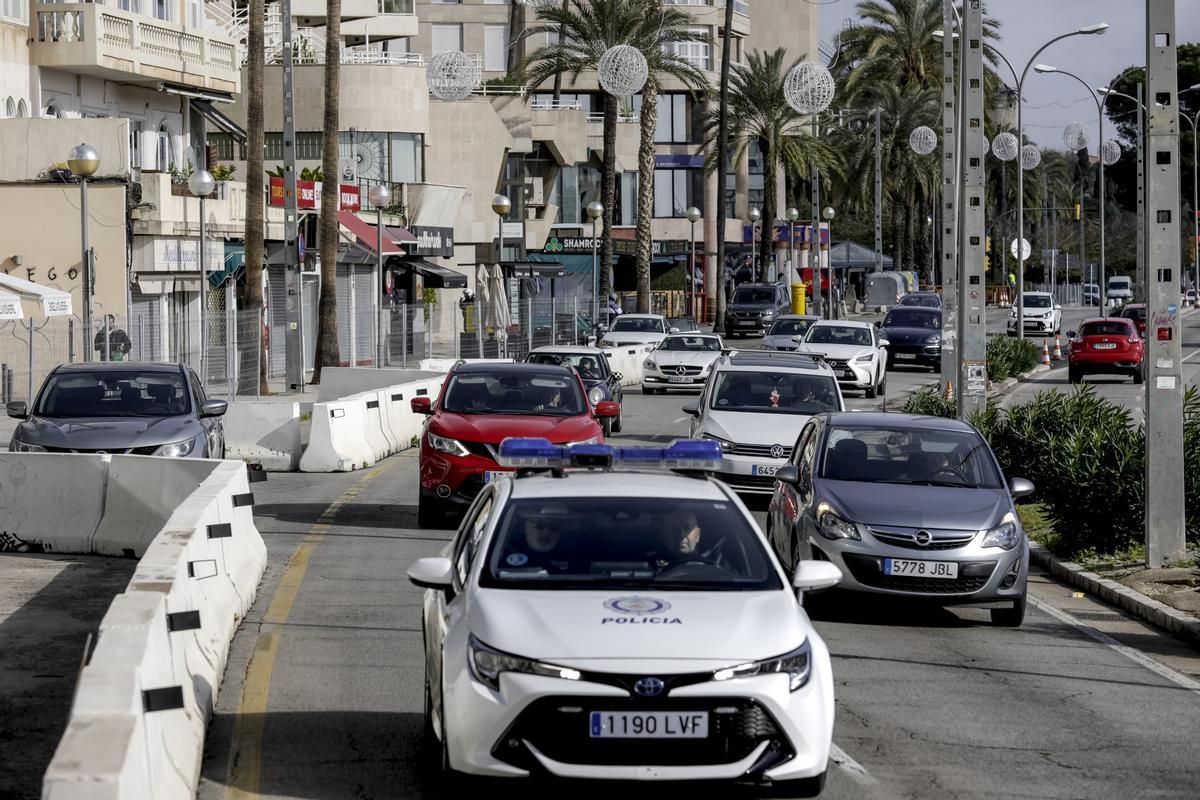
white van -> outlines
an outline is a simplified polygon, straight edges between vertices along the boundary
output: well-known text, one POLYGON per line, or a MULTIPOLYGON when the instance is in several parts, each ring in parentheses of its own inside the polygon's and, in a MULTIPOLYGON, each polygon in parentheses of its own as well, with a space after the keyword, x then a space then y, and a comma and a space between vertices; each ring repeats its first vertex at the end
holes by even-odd
POLYGON ((1129 302, 1133 299, 1133 283, 1131 278, 1127 276, 1114 276, 1107 279, 1107 297, 1111 305, 1120 305, 1129 302))

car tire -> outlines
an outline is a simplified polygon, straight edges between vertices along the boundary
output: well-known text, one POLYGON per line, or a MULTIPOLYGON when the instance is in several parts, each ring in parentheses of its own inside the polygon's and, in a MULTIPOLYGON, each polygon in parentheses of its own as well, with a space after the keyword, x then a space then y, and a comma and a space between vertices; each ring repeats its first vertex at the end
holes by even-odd
POLYGON ((613 422, 613 418, 605 418, 602 422, 602 434, 606 439, 612 436, 613 422))
POLYGON ((774 782, 771 786, 770 796, 784 798, 813 797, 820 795, 824 788, 826 772, 822 772, 821 774, 808 778, 774 782))
POLYGON ((1068 368, 1068 379, 1069 383, 1074 384, 1080 383, 1082 376, 1080 370, 1073 366, 1069 365, 1068 368))
POLYGON ((878 384, 873 381, 871 385, 865 388, 864 392, 866 399, 873 399, 877 396, 878 392, 878 384))
POLYGON ((649 396, 654 395, 657 390, 653 388, 643 385, 642 390, 643 394, 649 396))
POLYGON ((883 375, 878 387, 877 390, 878 395, 882 396, 886 396, 887 384, 887 376, 886 371, 883 375))
POLYGON ((618 433, 622 431, 623 427, 623 411, 618 413, 617 417, 611 420, 610 431, 618 433))
POLYGON ((1006 627, 1017 628, 1022 624, 1026 607, 1026 597, 1024 594, 1014 602, 1011 608, 990 609, 991 623, 997 627, 1006 627))
POLYGON ((418 498, 418 524, 421 528, 438 529, 446 527, 446 512, 445 505, 437 499, 420 494, 418 498))
POLYGON ((1136 385, 1140 385, 1144 383, 1146 367, 1144 361, 1140 366, 1135 369, 1132 374, 1133 382, 1136 385))

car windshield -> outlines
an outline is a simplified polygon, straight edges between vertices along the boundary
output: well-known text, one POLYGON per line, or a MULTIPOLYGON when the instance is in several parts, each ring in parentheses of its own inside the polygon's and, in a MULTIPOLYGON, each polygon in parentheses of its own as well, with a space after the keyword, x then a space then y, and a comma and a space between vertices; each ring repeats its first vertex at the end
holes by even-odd
POLYGON ((668 318, 668 325, 677 329, 681 332, 689 332, 698 330, 695 319, 691 317, 668 318))
POLYGON ((738 412, 807 415, 840 410, 836 382, 829 375, 780 372, 731 371, 718 373, 712 393, 711 409, 726 412, 738 412))
POLYGON ((1144 321, 1146 318, 1146 310, 1144 306, 1138 306, 1134 307, 1127 307, 1123 310, 1122 315, 1125 318, 1137 321, 1144 321))
POLYGON ((900 305, 927 307, 940 307, 939 298, 935 295, 922 294, 918 295, 907 295, 901 298, 900 305))
POLYGON ((883 328, 921 328, 940 331, 941 327, 940 315, 932 313, 897 309, 888 313, 883 323, 883 328))
POLYGON ((970 431, 906 428, 839 426, 831 429, 825 445, 821 476, 827 479, 862 482, 995 489, 1001 488, 1001 480, 988 445, 977 433, 970 431))
POLYGON ((453 413, 472 414, 496 414, 570 416, 582 414, 586 406, 576 379, 569 375, 549 373, 515 371, 489 374, 470 373, 455 375, 451 380, 443 405, 443 410, 453 413))
POLYGON ((837 325, 815 325, 808 330, 804 341, 808 344, 819 344, 850 345, 864 347, 871 346, 872 342, 871 332, 868 328, 837 325))
POLYGON ((492 538, 481 579, 484 587, 592 590, 600 589, 722 591, 779 589, 782 585, 757 533, 732 501, 648 498, 557 498, 549 499, 518 499, 508 503, 492 538))
POLYGON ((731 301, 734 304, 773 304, 775 295, 773 290, 769 288, 756 288, 744 287, 736 290, 731 301))
POLYGON ((531 353, 528 358, 529 363, 572 367, 576 369, 585 380, 596 380, 606 378, 608 373, 605 367, 605 360, 597 355, 574 353, 531 353))
POLYGON ((643 317, 639 318, 624 316, 614 321, 611 330, 619 332, 642 332, 663 333, 663 322, 659 319, 643 317))
POLYGON ((658 350, 671 351, 719 352, 721 348, 721 342, 717 337, 707 336, 668 336, 659 345, 658 350))
POLYGON ((1134 332, 1128 321, 1113 319, 1104 321, 1087 322, 1082 325, 1079 332, 1080 337, 1095 336, 1129 336, 1134 332))
POLYGON ((803 335, 812 324, 813 320, 803 319, 780 319, 775 322, 769 330, 768 335, 773 336, 792 336, 803 335))
POLYGON ((38 416, 84 418, 134 416, 162 417, 189 414, 191 404, 184 377, 178 372, 103 369, 94 371, 73 371, 54 374, 49 378, 39 394, 35 412, 38 416))
POLYGON ((1052 299, 1047 295, 1025 295, 1023 299, 1023 306, 1026 308, 1047 309, 1052 307, 1052 299))
POLYGON ((1115 277, 1109 279, 1108 284, 1109 289, 1128 289, 1132 281, 1127 277, 1115 277))

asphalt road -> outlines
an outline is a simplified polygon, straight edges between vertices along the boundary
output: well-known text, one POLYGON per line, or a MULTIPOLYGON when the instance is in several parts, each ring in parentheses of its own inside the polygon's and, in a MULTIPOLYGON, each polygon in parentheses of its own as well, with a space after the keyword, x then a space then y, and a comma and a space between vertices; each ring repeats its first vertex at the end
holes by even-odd
MULTIPOLYGON (((857 600, 834 593, 815 598, 814 620, 833 653, 837 698, 837 763, 831 763, 824 796, 832 798, 1064 798, 1195 797, 1200 756, 1200 654, 1038 574, 1031 580, 1032 603, 1023 628, 993 629, 982 610, 923 610, 890 601, 857 600)), ((271 562, 257 601, 236 638, 207 742, 199 798, 446 798, 432 774, 431 757, 420 747, 423 661, 419 616, 420 594, 404 577, 413 559, 438 553, 452 532, 416 527, 416 453, 409 450, 368 471, 336 475, 276 474, 256 488, 256 518, 267 542, 271 562)), ((679 396, 644 397, 634 391, 627 396, 624 441, 653 441, 687 430, 679 396)), ((610 798, 613 793, 696 797, 696 789, 570 789, 572 794, 610 798)), ((564 790, 504 785, 499 796, 563 796, 564 790)))

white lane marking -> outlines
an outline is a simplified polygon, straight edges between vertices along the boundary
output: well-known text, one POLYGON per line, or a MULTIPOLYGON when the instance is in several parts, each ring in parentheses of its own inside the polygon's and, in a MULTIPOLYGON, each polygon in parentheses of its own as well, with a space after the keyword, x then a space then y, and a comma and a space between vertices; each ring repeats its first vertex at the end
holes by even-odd
POLYGON ((1161 663, 1133 648, 1122 644, 1115 639, 1099 630, 1083 623, 1064 612, 1035 597, 1029 596, 1027 600, 1037 608, 1061 622, 1077 629, 1091 638, 1168 680, 1200 696, 1200 682, 1193 679, 1161 663))
POLYGON ((830 759, 841 768, 856 782, 863 785, 876 785, 877 781, 869 774, 865 768, 851 757, 836 744, 831 744, 830 759))
POLYGON ((685 417, 681 417, 674 420, 673 420, 672 424, 677 424, 681 422, 683 422, 687 420, 687 419, 686 415, 685 417))
POLYGON ((1200 355, 1200 350, 1198 350, 1183 359, 1183 363, 1190 362, 1194 358, 1200 355))

